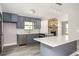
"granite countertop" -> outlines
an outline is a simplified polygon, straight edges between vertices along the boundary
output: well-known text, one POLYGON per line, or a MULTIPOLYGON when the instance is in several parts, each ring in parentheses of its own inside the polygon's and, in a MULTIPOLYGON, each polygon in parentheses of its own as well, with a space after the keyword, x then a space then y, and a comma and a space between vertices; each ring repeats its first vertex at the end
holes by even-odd
POLYGON ((33 39, 41 43, 45 44, 49 46, 54 47, 64 44, 77 40, 78 39, 69 39, 68 35, 63 35, 65 36, 55 36, 49 37, 39 38, 35 38, 33 39))

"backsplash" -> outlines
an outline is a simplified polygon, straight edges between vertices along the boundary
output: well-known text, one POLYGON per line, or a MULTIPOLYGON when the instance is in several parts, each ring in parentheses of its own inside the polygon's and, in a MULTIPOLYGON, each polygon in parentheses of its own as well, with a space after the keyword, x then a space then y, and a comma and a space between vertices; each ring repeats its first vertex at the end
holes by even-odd
POLYGON ((30 32, 23 29, 17 29, 17 34, 31 34, 40 33, 40 30, 39 29, 35 29, 31 31, 30 32))

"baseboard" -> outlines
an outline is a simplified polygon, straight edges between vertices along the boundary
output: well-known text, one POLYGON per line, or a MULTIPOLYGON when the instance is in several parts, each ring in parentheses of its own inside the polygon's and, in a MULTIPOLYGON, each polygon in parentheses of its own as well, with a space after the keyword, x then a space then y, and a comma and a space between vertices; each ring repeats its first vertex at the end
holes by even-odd
POLYGON ((17 43, 12 43, 8 44, 4 44, 3 46, 5 47, 6 46, 10 46, 17 45, 17 43))

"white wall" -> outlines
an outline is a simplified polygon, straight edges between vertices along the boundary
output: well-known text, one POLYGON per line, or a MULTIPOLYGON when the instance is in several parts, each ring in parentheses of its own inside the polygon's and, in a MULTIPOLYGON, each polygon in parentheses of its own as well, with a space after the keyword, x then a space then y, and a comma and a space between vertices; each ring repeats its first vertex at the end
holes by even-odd
MULTIPOLYGON (((79 4, 75 4, 74 3, 70 4, 63 4, 62 8, 63 10, 62 9, 62 13, 61 17, 60 15, 58 19, 60 24, 59 26, 59 30, 60 34, 59 32, 60 35, 62 31, 61 26, 62 28, 61 23, 61 21, 68 21, 69 25, 69 38, 72 39, 79 39, 79 15, 78 17, 79 13, 79 4)), ((48 25, 47 24, 47 20, 43 20, 45 21, 42 21, 42 27, 41 31, 45 33, 47 33, 48 30, 46 30, 48 25), (45 30, 45 28, 46 28, 46 29, 45 30)), ((50 16, 49 18, 51 18, 50 16)), ((53 16, 52 17, 53 19, 53 16)), ((79 45, 79 44, 78 43, 78 45, 79 45)))
MULTIPOLYGON (((59 17, 55 17, 58 19, 58 36, 62 36, 62 21, 68 21, 68 15, 66 14, 63 15, 59 17)), ((42 22, 41 20, 41 28, 40 32, 43 33, 49 34, 48 33, 48 18, 44 18, 46 19, 43 18, 42 22)), ((49 18, 50 20, 50 17, 49 18)), ((53 18, 53 17, 52 16, 52 18, 53 18)))
POLYGON ((3 35, 4 39, 3 42, 3 46, 4 46, 17 45, 17 41, 16 30, 16 23, 3 23, 3 35))
POLYGON ((48 33, 48 20, 42 20, 41 22, 41 26, 40 33, 48 33))
MULTIPOLYGON (((64 11, 63 9, 64 13, 66 13, 68 15, 68 19, 69 27, 69 39, 79 39, 79 31, 78 33, 79 29, 79 4, 78 3, 74 4, 76 3, 72 3, 70 4, 65 4, 63 7, 64 11)), ((79 46, 79 41, 78 43, 78 48, 79 46)))
POLYGON ((65 14, 59 17, 58 18, 58 35, 61 36, 62 36, 62 30, 63 32, 62 27, 62 22, 64 21, 68 21, 68 14, 65 14))
MULTIPOLYGON (((75 6, 72 8, 72 6, 71 7, 72 9, 71 11, 69 11, 69 18, 70 20, 69 20, 69 26, 70 26, 69 31, 70 32, 70 38, 72 39, 73 38, 73 39, 79 39, 79 32, 78 32, 79 31, 79 9, 76 9, 79 8, 79 5, 75 7, 75 6), (73 37, 74 37, 74 38, 73 37)), ((78 48, 79 48, 79 41, 78 41, 78 48)))

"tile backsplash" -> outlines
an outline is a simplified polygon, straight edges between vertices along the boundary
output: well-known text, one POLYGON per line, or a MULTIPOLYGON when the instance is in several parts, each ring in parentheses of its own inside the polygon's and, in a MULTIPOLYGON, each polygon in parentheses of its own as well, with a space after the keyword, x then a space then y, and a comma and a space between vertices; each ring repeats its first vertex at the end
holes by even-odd
POLYGON ((35 29, 31 31, 29 31, 22 29, 17 29, 17 34, 29 34, 40 33, 40 30, 39 29, 35 29))

